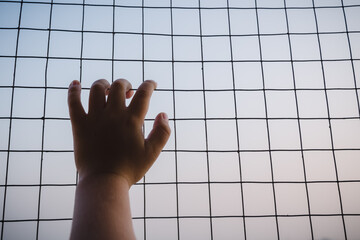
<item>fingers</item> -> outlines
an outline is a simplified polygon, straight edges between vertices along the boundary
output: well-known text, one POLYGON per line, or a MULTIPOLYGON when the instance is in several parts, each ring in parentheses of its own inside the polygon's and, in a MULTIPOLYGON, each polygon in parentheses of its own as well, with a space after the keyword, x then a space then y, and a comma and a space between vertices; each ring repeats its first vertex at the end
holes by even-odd
POLYGON ((148 110, 150 99, 153 92, 157 85, 155 81, 149 80, 147 80, 140 85, 133 98, 129 106, 130 111, 134 114, 134 116, 139 118, 139 119, 143 120, 148 110))
MULTIPOLYGON (((168 122, 168 117, 165 113, 161 113, 156 116, 153 128, 148 137, 146 140, 146 153, 149 159, 153 160, 154 162, 161 152, 163 148, 167 142, 170 136, 171 132, 168 122)), ((152 161, 151 164, 153 163, 152 161)))
POLYGON ((89 114, 93 113, 94 112, 98 112, 99 110, 103 110, 106 104, 106 94, 107 90, 110 86, 110 85, 107 80, 103 79, 102 79, 95 81, 92 85, 90 90, 89 103, 89 114))
POLYGON ((70 118, 73 125, 77 125, 81 120, 83 118, 87 115, 86 114, 82 105, 80 95, 81 91, 81 87, 80 82, 75 80, 70 85, 68 91, 68 102, 70 118))
POLYGON ((132 86, 130 82, 129 82, 125 79, 119 79, 115 81, 111 85, 108 98, 108 103, 109 107, 111 107, 123 109, 126 107, 125 100, 126 98, 130 98, 133 94, 133 91, 131 90, 132 86))

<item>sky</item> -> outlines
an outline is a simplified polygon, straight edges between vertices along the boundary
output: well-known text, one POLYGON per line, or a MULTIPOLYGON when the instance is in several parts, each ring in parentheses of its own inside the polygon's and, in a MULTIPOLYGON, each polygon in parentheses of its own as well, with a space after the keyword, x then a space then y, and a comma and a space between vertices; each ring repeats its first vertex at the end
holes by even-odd
POLYGON ((82 1, 54 0, 52 6, 49 0, 29 1, 0 1, 0 193, 1 239, 67 239, 69 235, 77 177, 74 163, 72 135, 66 101, 67 87, 75 78, 82 82, 82 101, 86 110, 90 86, 94 80, 105 78, 110 82, 118 78, 127 78, 136 90, 143 80, 152 79, 158 82, 158 89, 154 92, 144 126, 146 136, 150 131, 155 117, 161 111, 169 115, 172 134, 160 157, 143 179, 131 189, 131 209, 137 239, 245 239, 331 239, 360 239, 360 110, 359 103, 360 67, 360 2, 353 0, 310 1, 220 0, 159 0, 113 1, 88 0, 82 1))

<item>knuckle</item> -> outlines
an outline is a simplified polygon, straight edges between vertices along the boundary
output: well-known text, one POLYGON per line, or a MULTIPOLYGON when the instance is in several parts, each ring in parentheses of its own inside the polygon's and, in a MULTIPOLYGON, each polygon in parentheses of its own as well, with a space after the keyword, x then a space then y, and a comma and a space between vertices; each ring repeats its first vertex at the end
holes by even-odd
POLYGON ((70 88, 69 87, 68 92, 69 95, 73 95, 77 93, 78 89, 74 88, 70 88))
POLYGON ((77 89, 69 89, 68 94, 68 103, 71 104, 77 101, 78 93, 76 90, 77 89))
POLYGON ((140 118, 130 110, 128 108, 127 113, 128 113, 127 122, 126 122, 129 126, 142 125, 143 120, 140 118))
POLYGON ((136 91, 136 95, 141 98, 147 98, 150 94, 149 90, 144 88, 140 88, 136 91))
POLYGON ((159 124, 158 130, 163 137, 169 137, 171 134, 171 130, 169 126, 167 125, 161 124, 160 126, 159 124))
POLYGON ((164 133, 166 136, 170 136, 171 134, 171 130, 169 126, 164 126, 162 129, 164 133))

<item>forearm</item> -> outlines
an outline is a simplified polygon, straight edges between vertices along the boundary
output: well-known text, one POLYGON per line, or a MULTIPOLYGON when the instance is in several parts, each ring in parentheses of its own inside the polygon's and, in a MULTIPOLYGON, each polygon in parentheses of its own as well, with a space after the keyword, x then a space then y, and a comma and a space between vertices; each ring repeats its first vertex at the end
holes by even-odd
POLYGON ((124 239, 135 239, 132 223, 130 208, 129 193, 129 187, 126 180, 115 175, 102 175, 95 178, 88 178, 80 180, 76 190, 74 213, 72 230, 70 240, 80 240, 85 239, 89 240, 94 239, 115 239, 119 240, 124 239))

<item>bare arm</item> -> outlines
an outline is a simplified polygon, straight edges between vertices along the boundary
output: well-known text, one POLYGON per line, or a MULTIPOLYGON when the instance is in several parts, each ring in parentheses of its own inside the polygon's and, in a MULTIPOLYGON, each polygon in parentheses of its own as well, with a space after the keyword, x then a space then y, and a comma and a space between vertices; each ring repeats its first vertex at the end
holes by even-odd
POLYGON ((130 211, 129 194, 130 187, 142 178, 155 161, 170 136, 170 130, 166 113, 161 113, 156 117, 153 129, 146 140, 143 135, 142 127, 152 92, 156 87, 156 83, 152 81, 145 81, 138 89, 129 106, 125 106, 125 99, 132 97, 131 85, 128 81, 121 79, 116 81, 111 85, 105 80, 98 80, 91 86, 89 101, 89 112, 85 113, 80 101, 80 83, 76 80, 69 86, 68 103, 73 132, 75 159, 77 169, 79 173, 79 182, 76 190, 74 214, 71 235, 71 240, 80 239, 135 239, 130 211))

